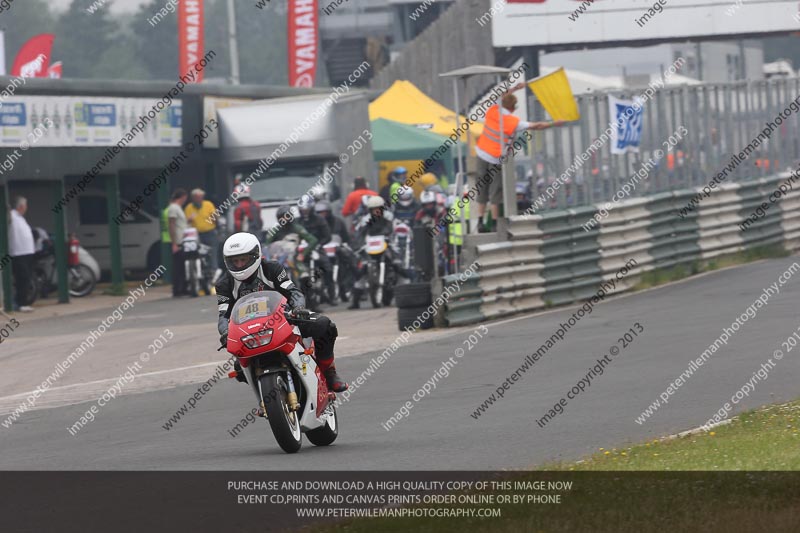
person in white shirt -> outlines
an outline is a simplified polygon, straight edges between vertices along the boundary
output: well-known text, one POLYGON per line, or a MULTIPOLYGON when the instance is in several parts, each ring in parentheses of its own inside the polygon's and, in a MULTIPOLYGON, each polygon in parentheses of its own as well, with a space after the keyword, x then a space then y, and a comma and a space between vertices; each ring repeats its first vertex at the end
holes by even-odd
POLYGON ((27 210, 27 200, 23 197, 18 197, 15 202, 15 206, 10 213, 9 238, 9 254, 12 264, 12 272, 15 283, 17 304, 21 312, 29 312, 33 310, 30 304, 32 295, 29 294, 30 278, 33 268, 33 260, 35 251, 34 236, 32 229, 24 217, 27 210))

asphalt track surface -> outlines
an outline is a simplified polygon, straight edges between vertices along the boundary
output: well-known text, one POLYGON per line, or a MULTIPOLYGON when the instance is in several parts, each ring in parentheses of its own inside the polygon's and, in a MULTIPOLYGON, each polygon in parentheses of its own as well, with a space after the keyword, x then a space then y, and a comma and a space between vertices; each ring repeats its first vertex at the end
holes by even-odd
MULTIPOLYGON (((0 469, 67 470, 97 469, 104 470, 423 470, 531 468, 551 460, 574 460, 593 451, 675 433, 703 424, 738 390, 800 324, 796 301, 800 295, 800 271, 730 339, 728 345, 715 353, 650 420, 641 425, 634 420, 701 352, 798 258, 791 257, 760 262, 703 275, 671 285, 607 300, 584 318, 477 421, 469 415, 573 312, 576 306, 486 325, 490 332, 452 368, 435 390, 412 408, 409 416, 387 432, 381 425, 463 345, 463 333, 400 349, 339 409, 340 437, 332 447, 318 449, 306 441, 300 453, 287 456, 276 444, 265 420, 260 419, 234 438, 227 433, 255 404, 249 388, 230 379, 216 386, 169 432, 161 427, 198 387, 190 386, 119 397, 104 408, 96 420, 73 437, 66 430, 89 407, 89 403, 29 412, 9 429, 0 428, 0 469), (636 321, 645 329, 600 375, 547 426, 540 429, 534 422, 556 403, 636 321)), ((798 397, 800 346, 777 362, 777 366, 733 412, 798 397)), ((346 358, 338 365, 347 378, 355 378, 378 352, 346 358)))

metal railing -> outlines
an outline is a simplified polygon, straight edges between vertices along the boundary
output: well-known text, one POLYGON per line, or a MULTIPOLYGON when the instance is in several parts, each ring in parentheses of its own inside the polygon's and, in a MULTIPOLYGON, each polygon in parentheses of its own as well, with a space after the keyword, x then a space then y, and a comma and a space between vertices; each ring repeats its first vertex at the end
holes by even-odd
MULTIPOLYGON (((669 86, 657 91, 643 106, 642 136, 639 153, 611 154, 609 141, 591 155, 548 203, 544 210, 594 204, 610 201, 624 183, 649 159, 657 160, 654 152, 679 128, 684 127, 688 132, 655 166, 628 197, 637 197, 704 185, 730 163, 731 157, 741 151, 785 108, 800 95, 800 78, 775 78, 766 80, 669 86)), ((581 120, 573 125, 537 132, 532 141, 530 160, 518 163, 526 173, 532 166, 531 188, 534 199, 560 176, 602 133, 610 123, 608 95, 630 99, 642 94, 643 89, 630 88, 625 90, 615 89, 576 96, 581 116, 581 120)), ((800 157, 800 118, 793 112, 772 134, 769 140, 763 143, 727 177, 726 182, 740 182, 774 174, 794 166, 800 157)), ((539 102, 533 98, 530 105, 529 116, 540 117, 546 116, 539 102)))

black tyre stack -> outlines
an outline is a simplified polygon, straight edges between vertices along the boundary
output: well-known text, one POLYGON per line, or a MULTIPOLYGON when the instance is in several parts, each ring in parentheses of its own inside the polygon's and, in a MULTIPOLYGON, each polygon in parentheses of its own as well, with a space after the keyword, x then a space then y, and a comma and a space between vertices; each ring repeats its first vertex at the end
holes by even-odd
POLYGON ((394 296, 396 305, 398 309, 398 329, 402 331, 407 327, 413 327, 414 322, 418 320, 420 324, 420 329, 429 329, 434 326, 433 315, 429 316, 426 320, 422 320, 421 316, 432 303, 431 286, 429 282, 416 282, 396 286, 394 296))

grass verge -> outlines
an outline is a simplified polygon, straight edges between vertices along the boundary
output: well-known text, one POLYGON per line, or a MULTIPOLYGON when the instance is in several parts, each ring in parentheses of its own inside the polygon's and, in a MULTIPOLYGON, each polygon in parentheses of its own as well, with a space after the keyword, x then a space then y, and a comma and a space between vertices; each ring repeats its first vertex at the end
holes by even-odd
POLYGON ((768 245, 754 248, 704 261, 698 260, 664 269, 656 269, 642 274, 638 283, 634 286, 632 290, 640 290, 683 279, 700 273, 707 272, 764 259, 785 257, 791 254, 780 245, 768 245))
MULTIPOLYGON (((634 533, 663 531, 742 532, 800 532, 800 400, 790 403, 770 406, 747 412, 710 432, 652 441, 622 449, 602 450, 581 462, 546 464, 543 471, 508 475, 506 479, 515 482, 554 480, 573 483, 570 490, 539 492, 562 494, 560 504, 494 505, 502 510, 501 518, 382 518, 350 521, 314 531, 361 532, 512 532, 597 532, 634 533)), ((525 489, 504 492, 490 491, 483 494, 525 494, 525 489)), ((466 504, 440 507, 469 508, 466 504)))
POLYGON ((565 471, 684 471, 688 470, 707 471, 741 470, 780 471, 800 471, 800 400, 788 403, 772 405, 746 412, 732 419, 731 423, 719 426, 708 432, 703 431, 693 434, 675 438, 659 439, 625 448, 606 450, 602 449, 587 459, 574 463, 559 463, 546 466, 547 470, 565 471))

